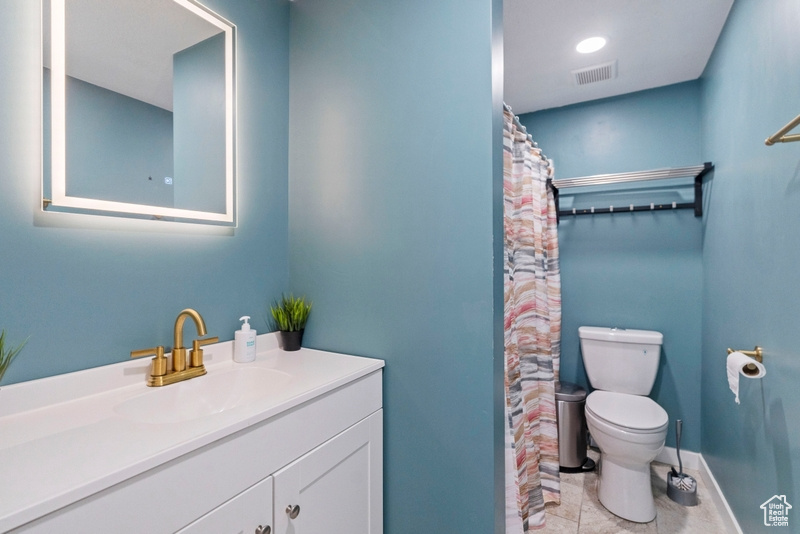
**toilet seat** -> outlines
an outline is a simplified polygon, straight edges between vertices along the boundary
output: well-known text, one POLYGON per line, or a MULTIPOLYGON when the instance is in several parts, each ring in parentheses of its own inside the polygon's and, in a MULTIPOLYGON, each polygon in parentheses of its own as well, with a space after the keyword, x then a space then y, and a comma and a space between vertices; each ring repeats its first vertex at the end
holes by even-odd
POLYGON ((664 409, 650 398, 644 396, 597 390, 587 396, 585 410, 596 418, 609 425, 625 432, 639 434, 648 434, 657 433, 665 429, 669 423, 668 415, 664 409))

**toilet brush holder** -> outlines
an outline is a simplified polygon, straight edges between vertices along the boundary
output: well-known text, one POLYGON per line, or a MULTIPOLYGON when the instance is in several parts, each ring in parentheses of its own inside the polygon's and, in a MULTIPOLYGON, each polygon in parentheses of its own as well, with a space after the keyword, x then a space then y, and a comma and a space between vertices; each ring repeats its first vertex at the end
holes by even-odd
POLYGON ((678 473, 673 467, 667 475, 667 494, 670 499, 684 506, 694 506, 698 504, 697 491, 697 483, 695 479, 683 472, 683 465, 680 454, 680 447, 682 431, 682 420, 678 419, 676 422, 676 452, 680 470, 678 473))
POLYGON ((685 474, 679 475, 672 472, 668 472, 667 477, 667 496, 675 502, 684 506, 694 506, 698 504, 697 483, 693 477, 685 474))

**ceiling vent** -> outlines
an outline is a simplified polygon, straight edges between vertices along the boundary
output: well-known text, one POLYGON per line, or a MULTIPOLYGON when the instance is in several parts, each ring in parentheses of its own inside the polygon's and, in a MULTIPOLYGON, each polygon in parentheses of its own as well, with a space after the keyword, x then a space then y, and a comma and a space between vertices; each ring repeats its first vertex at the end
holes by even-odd
POLYGON ((588 67, 571 71, 575 78, 576 84, 580 86, 616 78, 617 74, 617 60, 588 67))

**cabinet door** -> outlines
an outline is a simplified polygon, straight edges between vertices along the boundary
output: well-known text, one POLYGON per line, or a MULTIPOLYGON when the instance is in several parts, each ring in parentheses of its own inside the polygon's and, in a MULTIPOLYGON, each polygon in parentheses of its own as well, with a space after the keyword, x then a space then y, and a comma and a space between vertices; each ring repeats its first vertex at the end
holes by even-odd
MULTIPOLYGON (((267 534, 271 531, 273 532, 272 520, 273 478, 268 477, 200 518, 179 531, 178 534, 267 534)), ((188 494, 185 498, 191 498, 188 494)))
POLYGON ((383 534, 382 473, 382 409, 375 413, 326 442, 274 474, 275 487, 274 510, 275 534, 383 534))

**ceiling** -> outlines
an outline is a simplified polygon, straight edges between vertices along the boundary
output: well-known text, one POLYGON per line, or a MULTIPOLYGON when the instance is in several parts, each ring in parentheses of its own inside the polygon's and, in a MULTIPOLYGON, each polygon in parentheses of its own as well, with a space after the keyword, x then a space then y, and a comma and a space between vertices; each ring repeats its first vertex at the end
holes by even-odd
MULTIPOLYGON (((734 0, 504 0, 504 100, 519 114, 603 98, 695 79, 701 76, 734 0), (571 71, 615 61, 616 78, 578 86, 571 71), (592 54, 579 54, 574 47, 582 39, 597 35, 608 39, 606 47, 592 54)), ((71 0, 68 23, 70 56, 68 62, 70 75, 171 110, 171 57, 173 53, 220 31, 169 0, 71 0)))
POLYGON ((67 36, 67 71, 70 76, 172 111, 172 60, 174 54, 220 32, 218 28, 171 0, 71 0, 67 4, 66 20, 67 36))
POLYGON ((734 0, 504 0, 504 99, 517 115, 524 113, 598 99, 672 84, 699 78, 706 65, 734 0), (617 77, 579 85, 572 71, 611 62, 617 77), (593 35, 607 38, 607 45, 600 51, 590 54, 580 54, 574 49, 578 42, 593 35))

